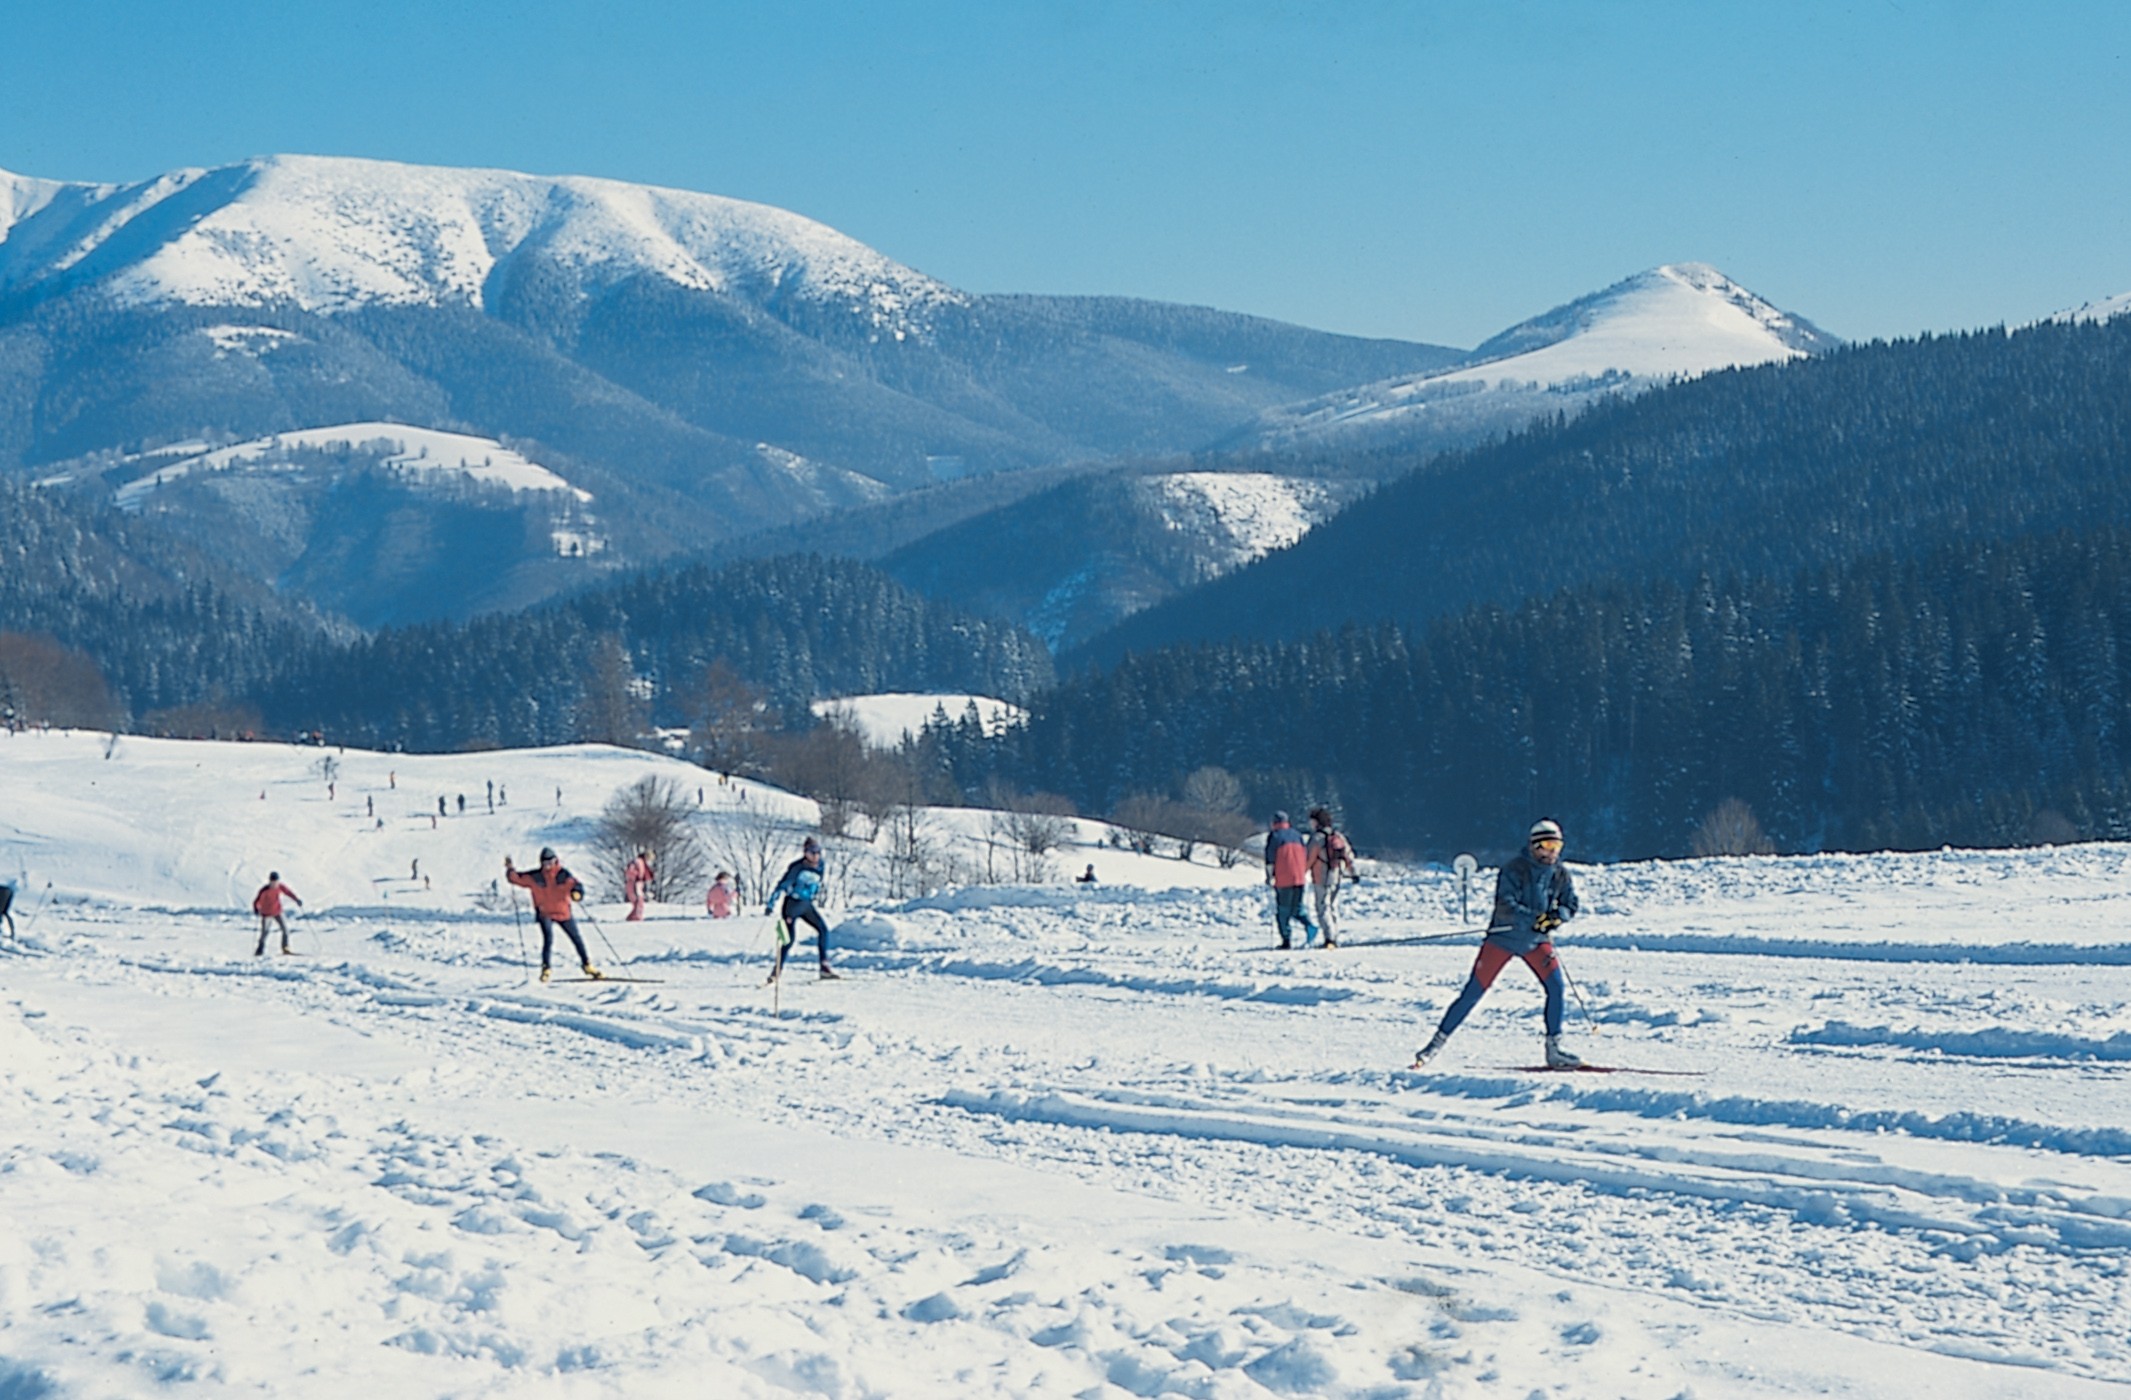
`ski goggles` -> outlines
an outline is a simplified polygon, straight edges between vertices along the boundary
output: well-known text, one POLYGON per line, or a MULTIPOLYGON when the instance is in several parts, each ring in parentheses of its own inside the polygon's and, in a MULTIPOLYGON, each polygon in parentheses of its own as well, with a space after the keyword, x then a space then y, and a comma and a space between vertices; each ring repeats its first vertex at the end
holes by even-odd
POLYGON ((1562 848, 1563 842, 1562 838, 1549 836, 1533 838, 1530 843, 1534 849, 1545 849, 1558 850, 1562 848))

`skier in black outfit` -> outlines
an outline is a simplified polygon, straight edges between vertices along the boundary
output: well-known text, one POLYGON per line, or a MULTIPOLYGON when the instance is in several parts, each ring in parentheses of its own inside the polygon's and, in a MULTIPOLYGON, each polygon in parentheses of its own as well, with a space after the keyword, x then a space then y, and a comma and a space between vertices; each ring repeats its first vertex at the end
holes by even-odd
POLYGON ((15 891, 12 883, 0 883, 0 919, 5 921, 10 938, 19 936, 11 913, 11 907, 15 891))
POLYGON ((801 856, 793 861, 769 896, 764 912, 777 912, 779 921, 777 958, 770 979, 775 982, 781 975, 788 949, 795 940, 795 922, 806 922, 817 932, 819 977, 833 981, 839 977, 828 962, 829 930, 816 905, 825 884, 822 847, 814 837, 804 840, 801 856))

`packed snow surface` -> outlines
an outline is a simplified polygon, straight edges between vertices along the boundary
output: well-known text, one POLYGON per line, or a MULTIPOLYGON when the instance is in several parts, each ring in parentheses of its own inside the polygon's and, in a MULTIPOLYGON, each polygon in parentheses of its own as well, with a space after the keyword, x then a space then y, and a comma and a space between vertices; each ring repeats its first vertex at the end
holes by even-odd
POLYGON ((351 453, 375 460, 378 465, 410 477, 447 476, 513 491, 570 491, 580 501, 590 502, 592 494, 576 487, 554 472, 490 438, 382 422, 364 422, 292 431, 217 448, 195 443, 161 449, 135 459, 153 469, 117 490, 115 500, 123 507, 138 507, 158 486, 196 471, 209 472, 284 460, 296 451, 351 453))
MULTIPOLYGON (((595 814, 617 790, 652 774, 701 790, 700 831, 715 844, 769 827, 780 864, 810 804, 640 753, 594 748, 430 756, 29 733, 0 738, 0 865, 19 885, 19 938, 0 944, 0 1395, 883 1396, 2086 1397, 2131 1396, 2131 962, 2117 916, 2131 887, 2131 847, 1576 866, 1586 910, 1560 938, 1580 998, 1570 1042, 1593 1060, 1649 1073, 1536 1075, 1538 994, 1514 966, 1430 1071, 1404 1069, 1470 964, 1454 878, 1442 869, 1376 870, 1347 896, 1341 949, 1275 953, 1256 871, 1072 845, 1054 856, 1060 873, 1094 860, 1100 885, 969 886, 893 900, 877 853, 831 840, 832 950, 845 980, 814 982, 807 941, 773 994, 758 887, 734 920, 710 922, 692 889, 628 924, 590 850, 595 814), (546 842, 595 884, 586 932, 600 963, 657 982, 535 983, 522 911, 491 888, 506 852, 524 863, 546 842), (253 958, 249 896, 273 868, 297 891, 296 956, 253 958)), ((933 837, 973 849, 983 814, 938 814, 933 837)))
POLYGON ((124 303, 253 306, 287 304, 328 314, 378 305, 486 305, 492 278, 535 260, 543 277, 592 292, 641 275, 758 302, 785 295, 850 311, 881 331, 900 336, 923 327, 930 310, 962 295, 825 226, 784 210, 716 196, 593 178, 421 166, 373 160, 277 155, 212 169, 187 169, 134 185, 67 184, 0 173, 0 290, 66 277, 96 281, 124 303))
POLYGON ((964 694, 899 692, 845 697, 815 702, 811 709, 818 716, 837 714, 850 717, 870 744, 880 748, 897 748, 905 737, 918 735, 942 710, 950 721, 963 719, 969 705, 974 703, 987 733, 995 733, 1025 718, 1025 711, 1010 702, 991 697, 964 694))

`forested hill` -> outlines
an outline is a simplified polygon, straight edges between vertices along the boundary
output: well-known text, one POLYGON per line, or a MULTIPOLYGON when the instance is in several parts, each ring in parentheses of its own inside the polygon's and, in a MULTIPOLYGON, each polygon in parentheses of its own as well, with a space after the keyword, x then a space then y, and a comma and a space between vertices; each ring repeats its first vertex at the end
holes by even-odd
POLYGON ((1728 798, 1748 804, 1778 850, 1866 849, 2131 836, 2131 529, 2112 526, 1990 545, 1945 547, 1920 558, 1882 553, 1789 576, 1586 585, 1506 610, 1481 606, 1410 637, 1395 627, 1346 630, 1297 643, 1182 646, 1134 656, 1107 673, 1080 675, 1038 700, 1029 726, 989 743, 966 731, 934 736, 957 780, 974 792, 992 777, 1061 791, 1092 811, 1111 811, 1133 794, 1175 797, 1194 768, 1221 765, 1244 779, 1256 813, 1324 798, 1342 806, 1362 847, 1446 860, 1460 848, 1504 854, 1536 813, 1568 823, 1580 853, 1594 859, 1688 854, 1698 823, 1728 798))
POLYGON ((821 696, 891 690, 975 692, 1019 700, 1053 680, 1049 656, 1041 643, 1021 629, 925 599, 867 565, 808 556, 786 557, 644 575, 519 614, 396 630, 323 652, 288 670, 263 696, 268 714, 357 744, 429 749, 542 744, 585 738, 631 741, 646 723, 688 722, 707 667, 717 661, 788 710, 821 696))
POLYGON ((1100 661, 1177 641, 1305 636, 1343 621, 1396 621, 1411 629, 1479 602, 1511 603, 1598 578, 1654 576, 1687 582, 1701 572, 1782 576, 1883 551, 1920 551, 1956 541, 2002 540, 2079 523, 2131 523, 2131 317, 2098 324, 2051 324, 1846 348, 1807 361, 1713 374, 1444 459, 1404 476, 1283 551, 1128 619, 1072 657, 1100 661))
POLYGON ((634 739, 641 724, 681 722, 711 660, 776 704, 795 709, 817 696, 894 689, 964 691, 1021 699, 1053 678, 1047 650, 1025 631, 923 598, 864 564, 798 556, 639 575, 526 612, 356 636, 282 603, 181 541, 135 529, 124 514, 82 498, 0 480, 0 705, 24 719, 196 732, 324 730, 341 741, 443 751, 475 744, 534 744, 590 737, 634 739))

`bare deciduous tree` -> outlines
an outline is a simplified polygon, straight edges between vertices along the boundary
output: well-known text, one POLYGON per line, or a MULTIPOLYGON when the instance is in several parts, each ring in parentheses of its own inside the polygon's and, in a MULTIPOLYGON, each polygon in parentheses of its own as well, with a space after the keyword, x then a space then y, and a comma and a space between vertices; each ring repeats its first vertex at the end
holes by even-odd
POLYGON ((1775 849, 1749 805, 1738 798, 1727 798, 1703 818, 1692 837, 1691 850, 1695 856, 1756 855, 1773 854, 1775 849))
POLYGON ((777 730, 780 721, 763 691, 744 680, 722 656, 709 664, 700 675, 685 700, 693 725, 693 736, 705 766, 724 773, 754 773, 765 760, 765 736, 777 730))
POLYGON ((630 656, 618 637, 608 636, 596 643, 586 665, 583 694, 576 713, 576 730, 580 740, 627 746, 637 746, 648 726, 648 697, 634 673, 630 656))
POLYGON ((620 889, 624 868, 639 851, 652 852, 654 871, 650 897, 660 901, 689 896, 708 882, 707 856, 694 830, 696 806, 693 798, 672 778, 649 775, 608 801, 595 830, 595 857, 602 875, 610 873, 616 888, 620 889))
POLYGON ((50 636, 0 632, 0 717, 16 723, 95 728, 117 728, 123 717, 99 667, 89 656, 66 647, 50 636))
POLYGON ((744 901, 764 900, 785 866, 795 856, 805 830, 800 825, 762 808, 744 805, 717 818, 708 842, 718 864, 734 873, 738 893, 744 901))

